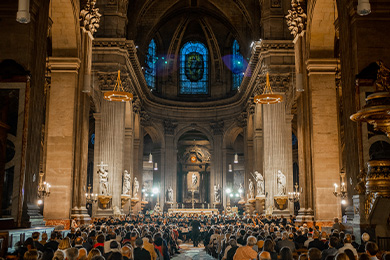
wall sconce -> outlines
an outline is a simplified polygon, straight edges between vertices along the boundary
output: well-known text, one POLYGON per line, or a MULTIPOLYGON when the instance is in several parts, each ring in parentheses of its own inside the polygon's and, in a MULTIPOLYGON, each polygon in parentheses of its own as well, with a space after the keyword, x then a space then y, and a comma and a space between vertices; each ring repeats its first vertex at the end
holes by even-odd
POLYGON ((234 163, 237 164, 238 162, 238 155, 239 154, 235 153, 234 158, 234 163))
POLYGON ((345 181, 345 177, 346 173, 345 172, 341 172, 340 174, 341 180, 341 184, 339 192, 338 190, 338 186, 335 182, 334 185, 334 193, 333 191, 334 196, 339 197, 341 197, 341 204, 345 205, 346 204, 346 200, 345 199, 347 195, 347 190, 345 181))
POLYGON ((40 179, 38 186, 38 197, 42 199, 45 197, 50 195, 50 187, 52 186, 48 183, 43 181, 44 172, 40 171, 42 172, 39 173, 40 179))
POLYGON ((149 155, 149 161, 147 162, 152 163, 153 163, 153 157, 151 153, 149 155))
POLYGON ((155 171, 158 170, 158 166, 157 161, 154 165, 154 169, 155 171))
POLYGON ((228 171, 231 172, 232 172, 232 164, 229 164, 228 168, 229 166, 228 171))

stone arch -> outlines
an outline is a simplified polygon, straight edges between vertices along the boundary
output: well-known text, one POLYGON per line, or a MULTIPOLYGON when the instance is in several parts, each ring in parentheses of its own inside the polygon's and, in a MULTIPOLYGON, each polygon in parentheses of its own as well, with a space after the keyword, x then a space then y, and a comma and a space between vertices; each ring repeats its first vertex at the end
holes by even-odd
POLYGON ((150 136, 153 142, 153 144, 157 144, 156 145, 161 147, 164 142, 164 136, 162 132, 158 130, 158 128, 152 125, 150 126, 145 126, 144 129, 144 137, 147 133, 150 136))
POLYGON ((210 132, 205 128, 201 126, 199 126, 195 124, 190 124, 192 125, 185 126, 178 130, 175 136, 174 143, 174 147, 177 147, 178 142, 181 136, 185 133, 191 130, 196 130, 204 134, 208 138, 211 147, 214 147, 214 142, 213 137, 210 132))
POLYGON ((308 18, 307 29, 308 35, 307 39, 308 43, 308 57, 313 58, 333 58, 334 54, 335 29, 334 22, 337 18, 337 14, 335 4, 333 1, 323 0, 316 0, 311 2, 308 7, 308 18))
POLYGON ((236 140, 239 134, 243 133, 243 129, 234 124, 235 125, 230 126, 225 133, 223 143, 223 147, 226 148, 233 148, 235 140, 236 140))
POLYGON ((51 18, 53 22, 51 30, 52 40, 52 52, 53 56, 60 57, 80 57, 80 30, 79 17, 80 9, 79 5, 76 0, 52 0, 50 5, 51 11, 51 18))

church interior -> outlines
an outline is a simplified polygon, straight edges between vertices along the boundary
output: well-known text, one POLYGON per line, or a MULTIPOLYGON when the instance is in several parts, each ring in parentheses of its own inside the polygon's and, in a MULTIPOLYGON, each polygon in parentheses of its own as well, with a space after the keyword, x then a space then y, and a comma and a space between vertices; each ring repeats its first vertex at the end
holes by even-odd
POLYGON ((2 0, 0 4, 0 195, 0 230, 60 225, 69 230, 72 220, 87 223, 98 217, 128 215, 145 212, 276 215, 295 215, 297 223, 330 227, 336 217, 359 238, 365 231, 373 237, 390 237, 390 17, 390 0, 158 0, 2 0))

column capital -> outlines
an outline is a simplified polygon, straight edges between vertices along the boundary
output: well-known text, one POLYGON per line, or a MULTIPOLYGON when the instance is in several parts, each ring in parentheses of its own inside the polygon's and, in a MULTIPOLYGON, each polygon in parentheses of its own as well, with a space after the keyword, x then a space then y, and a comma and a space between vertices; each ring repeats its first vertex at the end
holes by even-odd
POLYGON ((335 74, 339 65, 339 63, 338 59, 331 58, 327 59, 307 59, 306 64, 308 72, 308 77, 312 74, 335 74))
POLYGON ((48 62, 48 66, 51 71, 60 72, 74 72, 78 73, 78 71, 80 67, 80 63, 81 63, 80 59, 73 57, 49 57, 48 62))
POLYGON ((95 120, 101 120, 101 113, 93 113, 93 116, 95 120))

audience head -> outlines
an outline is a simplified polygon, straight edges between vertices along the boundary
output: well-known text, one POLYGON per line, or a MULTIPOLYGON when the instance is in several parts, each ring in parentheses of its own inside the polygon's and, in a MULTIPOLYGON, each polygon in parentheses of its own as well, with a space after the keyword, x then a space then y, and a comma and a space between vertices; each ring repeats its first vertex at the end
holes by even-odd
POLYGON ((370 239, 370 235, 367 233, 363 233, 361 237, 362 238, 362 242, 364 242, 364 243, 369 241, 370 239))
POLYGON ((99 249, 95 248, 92 248, 94 249, 90 249, 92 250, 88 253, 87 260, 91 260, 94 256, 101 256, 101 253, 99 249))
POLYGON ((348 254, 343 253, 339 253, 335 256, 335 260, 350 260, 348 256, 346 255, 348 254))
POLYGON ((253 247, 255 244, 256 246, 257 240, 254 236, 249 236, 247 239, 247 246, 249 246, 253 247))
POLYGON ((372 242, 367 242, 365 246, 366 253, 370 255, 371 257, 376 255, 378 253, 379 249, 376 243, 372 242))
POLYGON ((54 252, 53 260, 64 260, 65 256, 64 252, 61 250, 56 250, 58 251, 54 252))
POLYGON ((119 252, 114 252, 112 253, 111 253, 107 260, 122 260, 123 258, 121 253, 119 252))
POLYGON ((303 253, 299 255, 298 260, 308 260, 308 255, 305 253, 303 253))
POLYGON ((288 247, 283 247, 280 251, 280 256, 282 260, 293 260, 293 257, 291 249, 288 247))
POLYGON ((54 256, 54 251, 50 248, 45 248, 45 249, 42 255, 41 260, 52 260, 54 256))
POLYGON ((139 248, 141 248, 143 245, 143 240, 141 238, 137 238, 135 242, 135 245, 139 248))
POLYGON ((330 247, 334 248, 338 246, 339 242, 339 239, 337 237, 331 236, 329 240, 329 243, 330 247))
POLYGON ((267 239, 266 239, 263 246, 263 251, 272 252, 274 252, 274 245, 272 241, 273 240, 267 239))
POLYGON ((359 260, 370 260, 370 256, 366 253, 364 253, 359 256, 359 260))
POLYGON ((320 250, 316 248, 310 248, 308 252, 308 259, 311 260, 321 260, 321 258, 322 254, 320 250))
POLYGON ((65 258, 68 260, 77 260, 78 256, 79 252, 78 254, 78 249, 76 248, 69 248, 65 250, 65 258))
POLYGON ((63 250, 67 250, 65 249, 71 248, 71 244, 70 239, 69 237, 64 237, 66 238, 62 239, 58 246, 58 249, 63 250))
POLYGON ((266 251, 262 251, 259 255, 259 259, 262 260, 271 260, 271 255, 270 253, 266 251))
POLYGON ((87 250, 84 248, 80 248, 78 251, 78 260, 86 260, 87 258, 87 250))
POLYGON ((30 250, 25 252, 24 257, 23 255, 23 260, 37 260, 38 258, 38 251, 36 249, 32 249, 30 250))

